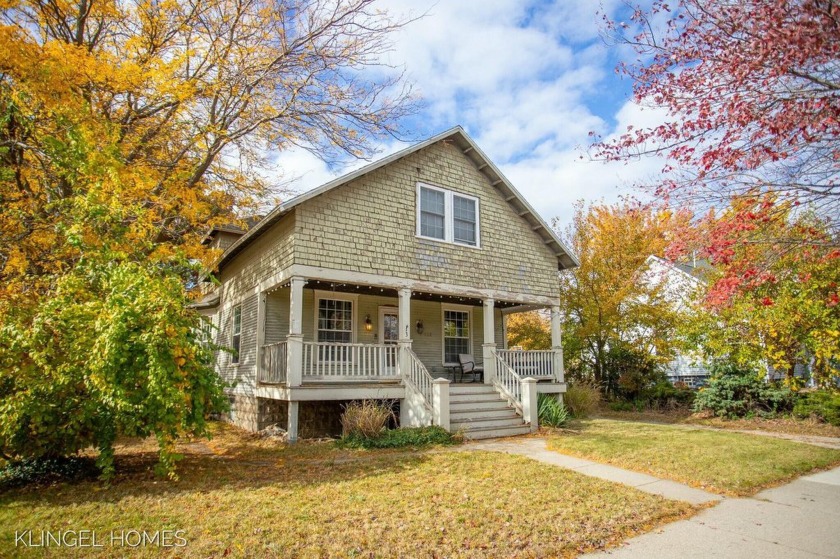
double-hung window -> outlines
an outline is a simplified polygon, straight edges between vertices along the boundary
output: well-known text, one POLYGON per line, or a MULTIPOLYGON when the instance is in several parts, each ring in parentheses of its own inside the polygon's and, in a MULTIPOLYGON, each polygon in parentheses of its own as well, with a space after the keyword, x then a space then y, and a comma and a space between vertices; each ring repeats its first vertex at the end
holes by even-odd
POLYGON ((240 358, 241 332, 242 306, 240 305, 234 307, 232 315, 232 326, 231 345, 233 352, 231 362, 238 365, 240 358))
POLYGON ((418 182, 417 191, 417 233, 419 237, 463 245, 479 247, 479 204, 477 198, 443 189, 418 182))
MULTIPOLYGON (((318 342, 333 344, 347 344, 353 342, 353 300, 319 298, 317 309, 317 338, 318 342)), ((318 361, 347 361, 349 357, 348 347, 341 347, 319 346, 318 361)))
POLYGON ((471 354, 470 319, 470 313, 468 310, 448 309, 443 309, 443 316, 444 358, 445 364, 455 364, 459 362, 459 354, 471 354))

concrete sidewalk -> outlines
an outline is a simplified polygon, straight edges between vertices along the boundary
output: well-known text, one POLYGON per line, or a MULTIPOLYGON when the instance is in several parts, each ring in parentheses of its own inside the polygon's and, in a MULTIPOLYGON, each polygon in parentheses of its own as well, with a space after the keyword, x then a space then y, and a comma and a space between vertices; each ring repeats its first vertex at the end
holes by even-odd
POLYGON ((635 559, 650 559, 679 557, 685 559, 714 557, 718 558, 747 559, 840 558, 840 467, 830 471, 807 476, 780 487, 764 491, 751 498, 729 499, 689 519, 670 524, 658 530, 629 540, 620 547, 584 556, 590 558, 635 559))
POLYGON ((690 519, 676 522, 629 540, 616 548, 583 556, 589 558, 638 559, 691 559, 720 558, 743 559, 840 558, 840 468, 804 477, 786 485, 764 491, 751 498, 726 498, 677 483, 622 469, 560 454, 546 449, 546 440, 538 438, 478 441, 464 446, 466 450, 488 450, 523 455, 539 461, 574 470, 580 473, 632 486, 639 490, 695 504, 719 500, 717 505, 701 512, 690 519))
POLYGON ((573 470, 582 474, 624 484, 645 492, 662 496, 668 499, 684 501, 693 504, 705 503, 723 500, 722 496, 691 487, 677 482, 662 479, 649 475, 562 454, 546 449, 546 440, 539 438, 521 438, 517 439, 489 440, 470 443, 464 446, 465 450, 484 450, 523 455, 538 461, 573 470))

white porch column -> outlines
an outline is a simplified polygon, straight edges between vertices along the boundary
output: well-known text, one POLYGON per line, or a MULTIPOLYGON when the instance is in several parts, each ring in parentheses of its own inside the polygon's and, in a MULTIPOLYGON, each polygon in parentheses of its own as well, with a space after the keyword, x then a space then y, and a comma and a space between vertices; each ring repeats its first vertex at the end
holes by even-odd
POLYGON ((398 293, 399 300, 398 307, 398 335, 399 359, 400 374, 407 374, 410 363, 408 352, 411 348, 412 344, 411 335, 411 318, 410 314, 411 292, 411 288, 399 288, 398 293))
POLYGON ((299 401, 288 401, 288 410, 287 433, 289 443, 294 443, 298 440, 299 410, 299 401))
POLYGON ((265 373, 264 360, 264 352, 263 347, 265 343, 266 301, 266 296, 265 292, 258 292, 257 309, 256 353, 256 359, 257 381, 260 381, 265 373))
POLYGON ((495 377, 495 361, 491 350, 496 349, 495 336, 495 324, 494 326, 495 303, 494 299, 489 298, 483 300, 483 352, 484 384, 493 384, 495 377))
POLYGON ((538 403, 537 380, 529 377, 521 380, 521 394, 524 420, 530 424, 531 433, 538 431, 538 403))
POLYGON ((443 378, 437 378, 432 381, 433 395, 433 400, 432 404, 433 410, 433 424, 441 427, 447 431, 450 431, 450 380, 443 378))
MULTIPOLYGON (((303 289, 306 282, 304 278, 298 277, 292 277, 290 281, 290 319, 289 333, 287 337, 287 387, 300 386, 302 381, 303 349, 302 321, 303 313, 303 289)), ((290 436, 291 432, 292 402, 290 402, 289 412, 290 416, 290 436)), ((295 402, 295 419, 297 416, 297 406, 295 402)))
POLYGON ((564 375, 565 377, 562 348, 562 318, 559 306, 552 306, 550 314, 551 320, 551 339, 553 355, 552 362, 555 380, 560 383, 564 382, 564 375))

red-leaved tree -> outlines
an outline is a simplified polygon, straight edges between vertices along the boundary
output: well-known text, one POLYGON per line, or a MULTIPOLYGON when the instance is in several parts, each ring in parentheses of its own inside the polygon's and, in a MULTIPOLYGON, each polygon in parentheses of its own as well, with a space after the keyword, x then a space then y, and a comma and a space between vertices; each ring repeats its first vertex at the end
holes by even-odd
POLYGON ((824 223, 828 232, 816 241, 830 255, 837 255, 840 216, 840 4, 829 0, 680 0, 674 4, 657 0, 649 10, 634 8, 626 23, 605 19, 606 33, 613 39, 636 50, 637 60, 620 65, 619 70, 633 79, 636 102, 665 109, 667 120, 654 128, 630 129, 615 139, 595 141, 596 157, 609 160, 625 160, 650 154, 665 156, 667 163, 652 188, 656 194, 695 208, 726 208, 726 219, 709 218, 703 244, 713 263, 726 265, 738 274, 724 278, 732 294, 755 286, 755 281, 743 282, 745 268, 748 278, 759 277, 773 265, 775 251, 760 251, 765 259, 730 267, 734 253, 756 255, 756 251, 733 251, 733 238, 745 243, 770 243, 787 251, 808 240, 761 237, 768 232, 787 230, 783 227, 766 227, 770 220, 788 220, 803 212, 824 223), (742 203, 751 197, 756 203, 742 203))

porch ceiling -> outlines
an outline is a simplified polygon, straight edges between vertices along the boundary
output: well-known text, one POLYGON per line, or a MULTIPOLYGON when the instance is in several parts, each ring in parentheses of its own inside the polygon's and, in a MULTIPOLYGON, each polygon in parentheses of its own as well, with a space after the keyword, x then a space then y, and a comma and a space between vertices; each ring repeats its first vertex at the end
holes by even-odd
MULTIPOLYGON (((307 280, 306 289, 326 291, 333 291, 339 293, 352 293, 364 295, 398 298, 398 291, 393 288, 347 283, 343 283, 315 280, 307 280)), ((418 300, 477 306, 482 306, 482 299, 460 296, 416 291, 412 291, 411 299, 418 300)), ((502 309, 521 306, 522 303, 510 301, 495 300, 494 307, 502 309)), ((288 283, 278 287, 288 287, 288 283)))

